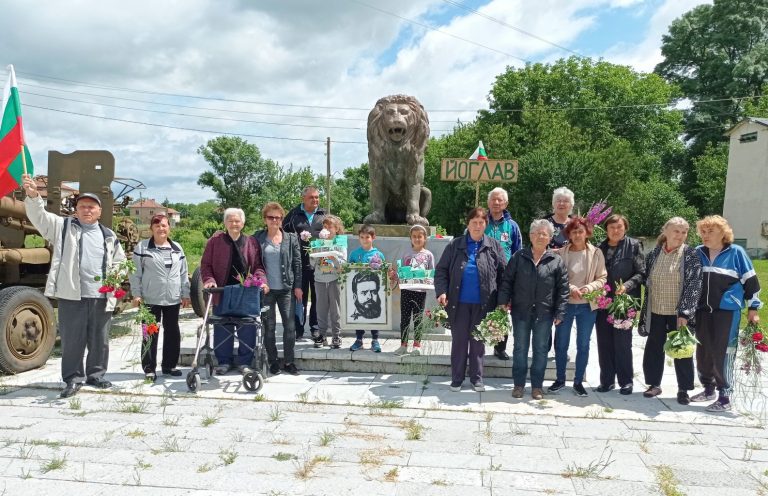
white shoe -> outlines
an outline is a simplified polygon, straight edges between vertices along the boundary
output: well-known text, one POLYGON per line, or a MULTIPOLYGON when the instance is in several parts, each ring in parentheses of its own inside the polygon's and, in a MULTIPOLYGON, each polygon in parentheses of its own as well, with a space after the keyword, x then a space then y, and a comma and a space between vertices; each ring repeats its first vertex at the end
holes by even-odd
POLYGON ((394 354, 400 356, 408 354, 407 346, 403 346, 401 345, 398 349, 394 351, 394 354))

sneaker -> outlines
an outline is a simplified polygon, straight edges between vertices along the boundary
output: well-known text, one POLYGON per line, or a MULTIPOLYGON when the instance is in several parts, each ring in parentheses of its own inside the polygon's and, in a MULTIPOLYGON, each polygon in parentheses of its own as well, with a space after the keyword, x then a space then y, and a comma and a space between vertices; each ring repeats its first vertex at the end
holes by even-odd
POLYGON ((420 348, 416 347, 414 347, 411 352, 411 356, 420 356, 421 354, 420 348))
POLYGON ((524 387, 522 386, 514 386, 512 393, 512 397, 518 399, 522 398, 524 394, 524 387))
POLYGON ((322 348, 324 344, 325 338, 321 336, 318 336, 313 339, 314 342, 313 345, 314 348, 322 348))
MULTIPOLYGON (((540 400, 543 399, 543 390, 540 388, 533 388, 532 391, 531 395, 532 399, 536 400, 540 400)), ((514 396, 514 390, 513 392, 513 398, 514 396)))
POLYGON ((688 391, 678 391, 677 396, 677 402, 682 405, 688 405, 691 401, 691 400, 687 392, 688 391))
POLYGON ((249 367, 244 365, 239 365, 237 368, 238 372, 242 375, 246 375, 248 373, 252 371, 253 370, 249 367))
POLYGON ((285 364, 283 370, 287 373, 294 376, 299 375, 299 371, 294 363, 285 364))
POLYGON ((473 384, 472 385, 472 386, 475 392, 485 392, 485 388, 483 383, 481 382, 483 381, 479 381, 473 384))
POLYGON ((596 389, 597 392, 602 393, 608 392, 614 389, 615 389, 615 384, 606 385, 602 384, 600 384, 596 389))
POLYGON ((711 401, 716 399, 717 394, 714 388, 710 389, 706 387, 703 391, 691 397, 690 400, 692 402, 698 402, 711 401))
POLYGON ((451 382, 450 387, 450 391, 454 392, 458 392, 460 391, 462 387, 462 383, 460 382, 451 382))
POLYGON ((631 384, 627 384, 623 386, 622 385, 619 392, 623 395, 631 395, 633 392, 633 385, 631 384))
POLYGON ((727 398, 720 398, 710 405, 706 407, 706 411, 711 412, 723 412, 731 410, 731 404, 727 398))
POLYGON ((341 338, 339 337, 333 337, 331 341, 330 349, 339 349, 341 346, 341 338))
POLYGON ((269 371, 271 375, 276 375, 280 374, 280 366, 279 362, 273 362, 269 367, 269 371))
POLYGON ((351 345, 350 350, 354 352, 360 350, 363 346, 363 341, 358 339, 351 345))
POLYGON ((109 381, 102 378, 89 378, 85 381, 87 385, 94 387, 98 389, 106 389, 112 387, 112 383, 109 381))
POLYGON ((582 383, 574 383, 572 387, 575 394, 580 397, 584 397, 588 396, 588 394, 582 383))
POLYGON ((381 348, 380 344, 378 340, 372 340, 371 345, 371 350, 376 353, 380 353, 381 352, 381 348))
POLYGON ((83 384, 79 382, 75 383, 69 381, 61 392, 60 394, 60 398, 68 398, 75 395, 81 388, 83 384))
POLYGON ((559 391, 565 387, 565 382, 556 380, 549 386, 548 391, 550 393, 555 393, 559 391))
POLYGON ((661 394, 662 392, 661 388, 657 386, 649 386, 645 392, 643 392, 643 396, 647 398, 652 398, 657 396, 661 394))
POLYGON ((182 376, 182 371, 179 370, 175 368, 171 369, 163 368, 162 371, 163 375, 167 375, 177 377, 182 376))
POLYGON ((398 349, 394 351, 394 354, 398 356, 406 355, 408 352, 407 345, 403 344, 401 344, 401 345, 398 349))

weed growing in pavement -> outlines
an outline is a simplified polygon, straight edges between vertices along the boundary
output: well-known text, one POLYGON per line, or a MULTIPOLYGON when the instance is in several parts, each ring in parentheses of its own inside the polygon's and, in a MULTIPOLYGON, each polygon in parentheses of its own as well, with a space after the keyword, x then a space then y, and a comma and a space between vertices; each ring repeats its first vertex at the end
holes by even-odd
POLYGON ((517 421, 509 421, 509 427, 510 433, 514 436, 522 436, 530 434, 530 430, 526 427, 522 427, 517 421))
POLYGON ((339 435, 329 430, 324 430, 322 434, 319 437, 319 445, 324 447, 330 445, 336 438, 339 435))
POLYGON ((59 470, 63 469, 66 465, 67 459, 67 455, 65 454, 60 457, 56 456, 50 460, 46 462, 41 465, 40 469, 43 474, 47 474, 47 473, 55 470, 59 470))
POLYGON ((198 466, 196 471, 198 472, 196 473, 205 473, 210 471, 215 468, 215 465, 210 463, 205 463, 198 466))
POLYGON ((303 456, 303 461, 299 462, 295 462, 297 467, 294 473, 295 477, 302 480, 306 480, 313 476, 315 471, 320 464, 324 463, 328 463, 331 461, 330 457, 317 455, 311 458, 308 453, 303 456))
POLYGON ((264 394, 258 393, 253 397, 253 401, 258 402, 262 402, 267 401, 267 397, 264 394))
POLYGON ((284 452, 279 452, 271 456, 276 460, 279 461, 286 461, 298 459, 299 458, 295 455, 290 453, 284 452))
POLYGON ((270 408, 269 417, 269 421, 272 422, 277 422, 283 420, 284 416, 284 415, 281 411, 279 406, 278 405, 274 405, 270 408))
POLYGON ((686 496, 678 487, 679 482, 675 476, 673 470, 668 465, 661 465, 654 467, 656 471, 656 480, 659 486, 659 491, 665 496, 686 496))
POLYGON ((175 452, 179 452, 186 451, 186 447, 182 447, 182 446, 178 439, 174 434, 169 436, 161 439, 161 443, 159 447, 151 450, 152 454, 168 453, 175 452))
POLYGON ((420 440, 423 438, 423 434, 426 428, 420 423, 414 419, 408 421, 400 422, 401 427, 405 430, 407 440, 420 440))
POLYGON ((238 458, 238 453, 233 449, 225 449, 227 450, 222 449, 219 454, 219 457, 222 461, 225 466, 232 464, 238 458))
POLYGON ((172 397, 172 393, 165 391, 167 392, 164 392, 160 400, 159 405, 163 410, 170 404, 172 397))
POLYGON ((135 468, 143 470, 146 470, 152 467, 152 464, 149 463, 144 461, 137 457, 136 461, 135 468))
POLYGON ((398 478, 399 474, 399 470, 398 467, 395 467, 390 470, 384 474, 384 480, 387 482, 396 482, 398 478))
POLYGON ((304 392, 296 394, 296 398, 299 403, 305 404, 309 402, 309 392, 307 391, 308 392, 304 392))
POLYGON ((143 430, 139 429, 135 429, 125 433, 126 436, 132 439, 136 439, 139 438, 144 437, 147 435, 146 434, 143 430))
POLYGON ((599 409, 591 409, 585 414, 585 418, 594 419, 601 419, 605 417, 605 416, 603 411, 599 409))
POLYGON ((231 438, 233 442, 243 442, 245 439, 245 435, 239 431, 236 430, 231 432, 230 437, 231 438))
POLYGON ((587 465, 585 466, 574 463, 569 465, 561 475, 566 478, 600 478, 603 471, 614 461, 612 458, 613 451, 605 448, 598 459, 592 461, 587 465), (606 452, 608 453, 606 457, 606 452))
POLYGON ((448 482, 442 479, 431 480, 431 484, 437 486, 443 486, 443 487, 451 485, 448 482))
POLYGON ((603 410, 605 413, 609 413, 609 414, 614 412, 614 409, 611 407, 607 407, 607 406, 603 408, 603 410))
POLYGON ((201 426, 203 427, 207 427, 216 423, 220 420, 220 417, 214 414, 208 415, 210 414, 206 414, 202 419, 201 422, 201 426))
POLYGON ((31 445, 36 446, 44 446, 48 447, 52 449, 57 449, 61 447, 64 443, 61 441, 55 441, 44 439, 33 439, 29 441, 31 445))
POLYGON ((122 413, 137 414, 141 414, 146 413, 148 405, 145 401, 139 402, 135 402, 128 398, 120 398, 116 400, 116 407, 118 412, 122 413))
POLYGON ((69 401, 69 409, 72 410, 80 410, 82 406, 81 399, 76 397, 75 398, 71 398, 69 401))
POLYGON ((288 438, 284 436, 273 436, 272 444, 281 445, 288 445, 292 444, 292 441, 288 438))
POLYGON ((20 477, 22 480, 26 480, 32 478, 31 471, 32 470, 27 469, 26 471, 22 466, 21 471, 20 477))

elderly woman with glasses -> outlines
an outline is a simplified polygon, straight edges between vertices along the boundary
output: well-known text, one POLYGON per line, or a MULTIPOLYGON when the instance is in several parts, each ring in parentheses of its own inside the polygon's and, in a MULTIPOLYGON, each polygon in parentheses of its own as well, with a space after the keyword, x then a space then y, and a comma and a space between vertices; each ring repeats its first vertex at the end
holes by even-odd
MULTIPOLYGON (((190 304, 190 287, 187 262, 182 246, 170 239, 170 226, 166 214, 158 214, 153 216, 150 222, 151 237, 138 243, 134 249, 133 256, 136 272, 130 276, 131 289, 134 305, 144 303, 163 327, 163 347, 161 367, 163 375, 179 376, 183 374, 176 368, 180 354, 179 309, 190 304)), ((146 378, 154 383, 156 377, 158 338, 143 341, 141 361, 146 378)))
POLYGON ((561 248, 568 243, 568 239, 564 232, 566 226, 571 216, 575 201, 573 192, 566 187, 561 187, 554 190, 552 200, 553 212, 544 218, 553 225, 553 236, 548 247, 555 249, 561 248))
POLYGON ((295 332, 295 300, 302 300, 302 265, 299 241, 296 234, 285 232, 281 226, 286 212, 279 203, 269 202, 261 210, 267 228, 259 231, 254 235, 260 247, 262 260, 270 290, 264 297, 262 304, 268 308, 264 322, 265 344, 271 374, 279 374, 280 368, 277 353, 275 330, 276 326, 276 307, 280 311, 283 329, 284 370, 293 375, 299 374, 294 362, 295 332))
POLYGON ((513 398, 522 398, 528 372, 528 352, 532 342, 533 351, 530 372, 533 399, 543 399, 543 383, 552 324, 558 325, 565 316, 569 292, 567 269, 561 257, 548 247, 553 234, 553 227, 548 221, 541 219, 532 222, 529 232, 531 247, 518 250, 511 258, 505 269, 499 292, 498 304, 511 310, 513 332, 513 352, 512 363, 514 386, 512 394, 513 398))
MULTIPOLYGON (((218 231, 208 240, 201 259, 201 276, 205 288, 220 287, 240 284, 239 277, 250 274, 266 280, 259 243, 253 237, 241 233, 245 223, 245 214, 241 208, 226 208, 223 216, 225 231, 218 231)), ((214 349, 218 364, 216 375, 223 375, 234 368, 233 358, 234 336, 217 323, 214 327, 214 349)), ((256 339, 256 325, 242 325, 238 332, 238 370, 245 374, 253 362, 256 339)), ((264 295, 268 294, 270 289, 267 282, 262 287, 264 295)), ((221 294, 213 294, 214 304, 218 304, 221 294)))

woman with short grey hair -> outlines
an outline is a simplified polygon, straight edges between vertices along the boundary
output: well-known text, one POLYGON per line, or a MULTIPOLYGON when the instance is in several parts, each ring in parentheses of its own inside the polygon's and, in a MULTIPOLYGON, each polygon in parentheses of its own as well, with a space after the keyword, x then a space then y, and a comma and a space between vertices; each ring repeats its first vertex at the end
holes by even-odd
POLYGON ((553 211, 544 218, 553 225, 554 232, 548 248, 556 249, 561 248, 567 244, 568 240, 563 231, 569 220, 574 206, 575 200, 574 193, 566 187, 560 187, 554 190, 552 200, 552 205, 553 211))
POLYGON ((513 340, 514 344, 512 362, 514 386, 512 398, 522 398, 528 372, 528 352, 533 340, 533 350, 530 371, 533 399, 543 399, 543 383, 552 324, 559 324, 565 316, 566 306, 568 300, 569 286, 566 267, 561 257, 548 247, 553 233, 553 227, 547 220, 541 219, 532 221, 529 232, 531 247, 518 250, 511 258, 505 269, 499 292, 498 305, 511 309, 513 340))

